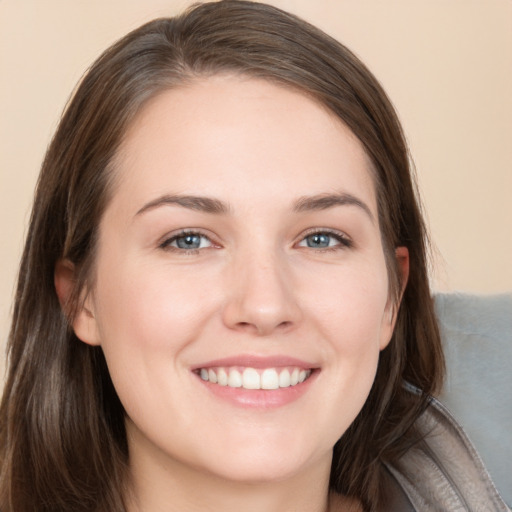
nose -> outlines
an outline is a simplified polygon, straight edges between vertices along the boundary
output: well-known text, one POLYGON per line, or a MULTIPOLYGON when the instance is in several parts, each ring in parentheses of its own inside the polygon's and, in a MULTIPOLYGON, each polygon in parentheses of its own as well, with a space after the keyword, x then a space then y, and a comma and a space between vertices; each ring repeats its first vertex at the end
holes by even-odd
POLYGON ((295 327, 301 321, 302 313, 298 303, 290 273, 285 264, 276 256, 265 255, 245 257, 230 271, 227 299, 223 313, 223 320, 226 326, 233 329, 259 336, 267 336, 277 332, 287 332, 295 327))

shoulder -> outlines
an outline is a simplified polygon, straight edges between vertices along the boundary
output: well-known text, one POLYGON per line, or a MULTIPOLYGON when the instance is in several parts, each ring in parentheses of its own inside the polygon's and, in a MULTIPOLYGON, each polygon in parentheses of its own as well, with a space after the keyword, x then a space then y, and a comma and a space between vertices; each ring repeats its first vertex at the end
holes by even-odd
POLYGON ((501 498, 481 460, 475 449, 461 428, 442 404, 432 398, 428 407, 417 421, 417 427, 422 436, 422 440, 409 449, 397 462, 386 466, 409 500, 414 510, 428 512, 441 510, 449 512, 468 511, 509 512, 508 508, 501 498))

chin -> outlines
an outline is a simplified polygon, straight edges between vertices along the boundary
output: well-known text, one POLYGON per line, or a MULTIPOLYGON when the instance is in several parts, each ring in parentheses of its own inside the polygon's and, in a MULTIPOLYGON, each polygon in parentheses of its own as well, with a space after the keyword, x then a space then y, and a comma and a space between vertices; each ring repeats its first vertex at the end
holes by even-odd
POLYGON ((223 444, 227 447, 223 452, 207 450, 210 453, 203 453, 203 459, 208 472, 230 481, 249 484, 254 483, 267 483, 283 481, 293 478, 300 474, 308 473, 309 469, 319 464, 329 468, 332 460, 332 445, 322 446, 317 444, 303 443, 300 435, 293 432, 287 431, 285 435, 280 436, 272 435, 269 440, 268 432, 261 432, 260 436, 252 439, 246 436, 242 439, 234 439, 230 444, 223 444))
MULTIPOLYGON (((276 457, 275 454, 270 454, 266 457, 259 454, 252 457, 234 458, 224 459, 221 465, 210 466, 209 472, 223 479, 242 484, 267 484, 289 480, 304 472, 312 462, 306 459, 300 459, 286 455, 276 457)), ((328 459, 332 456, 331 452, 328 459)))

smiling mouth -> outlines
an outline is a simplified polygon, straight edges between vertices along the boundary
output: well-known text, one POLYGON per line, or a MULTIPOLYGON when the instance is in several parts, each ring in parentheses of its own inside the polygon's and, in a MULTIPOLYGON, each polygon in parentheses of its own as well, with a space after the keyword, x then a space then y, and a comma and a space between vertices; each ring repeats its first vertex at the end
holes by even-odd
POLYGON ((289 367, 281 369, 272 368, 258 369, 248 367, 244 368, 236 367, 217 367, 213 368, 201 368, 196 371, 202 380, 215 384, 232 388, 241 388, 251 390, 274 390, 284 388, 292 387, 302 383, 310 377, 312 370, 295 367, 289 367))

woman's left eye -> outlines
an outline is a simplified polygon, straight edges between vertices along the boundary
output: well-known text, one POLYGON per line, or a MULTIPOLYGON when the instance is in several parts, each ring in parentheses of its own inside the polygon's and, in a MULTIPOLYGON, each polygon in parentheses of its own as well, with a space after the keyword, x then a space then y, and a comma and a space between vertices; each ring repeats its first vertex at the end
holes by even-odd
POLYGON ((347 238, 340 234, 333 233, 327 232, 316 232, 308 235, 301 240, 298 245, 300 247, 306 247, 316 249, 327 249, 337 247, 337 246, 350 247, 351 243, 347 238))
POLYGON ((212 243, 208 237, 199 233, 194 233, 181 233, 165 240, 160 247, 163 248, 168 248, 176 250, 196 250, 211 247, 212 243))

